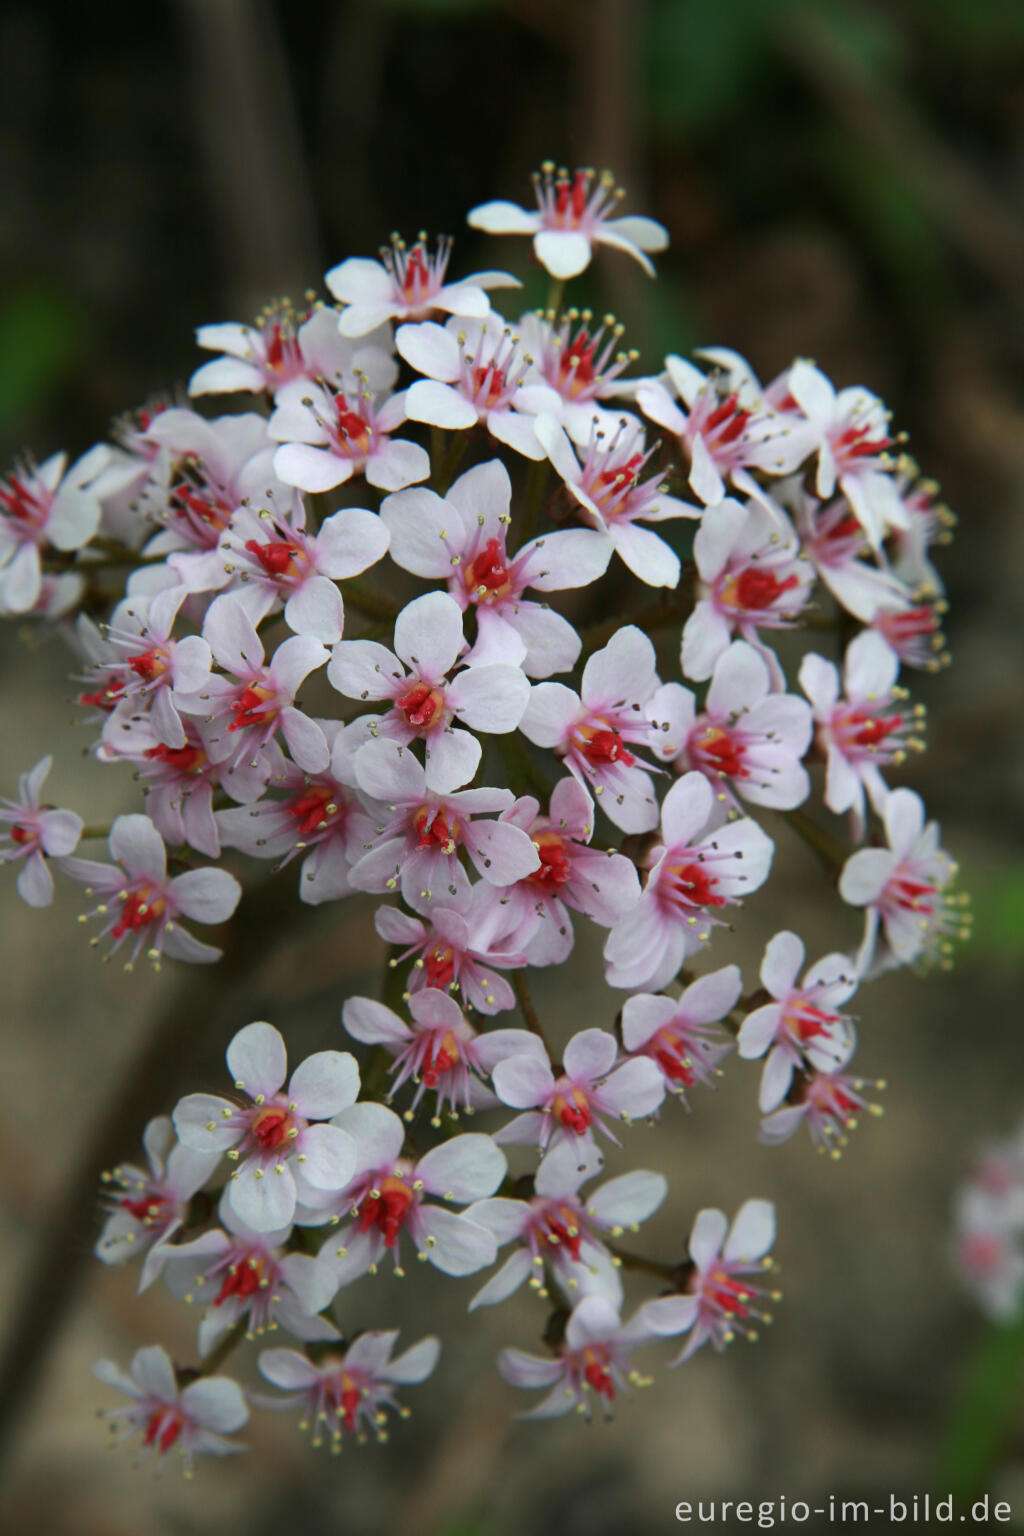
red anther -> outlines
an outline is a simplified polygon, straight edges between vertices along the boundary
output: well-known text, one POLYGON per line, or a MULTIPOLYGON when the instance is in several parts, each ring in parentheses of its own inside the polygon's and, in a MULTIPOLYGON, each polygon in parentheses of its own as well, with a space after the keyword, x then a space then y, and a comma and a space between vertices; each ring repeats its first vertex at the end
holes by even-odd
POLYGON ((615 763, 620 762, 627 766, 633 765, 636 757, 627 750, 620 733, 612 729, 594 730, 583 728, 579 734, 583 736, 582 751, 588 761, 596 765, 615 763))
POLYGON ((510 586, 510 577, 501 540, 490 539, 467 568, 465 580, 468 592, 479 600, 482 595, 486 602, 506 595, 510 586), (483 595, 480 589, 485 589, 483 595))
POLYGON ((746 773, 743 757, 743 749, 728 730, 722 727, 709 727, 697 739, 694 745, 694 751, 707 761, 709 766, 726 777, 743 777, 746 773))
POLYGON ((130 932, 140 932, 160 919, 164 914, 166 904, 162 896, 149 886, 141 890, 130 892, 124 897, 120 919, 111 931, 113 938, 120 939, 130 932))
POLYGON ((295 545, 287 541, 278 541, 262 544, 255 539, 246 541, 245 548, 259 563, 268 575, 274 578, 297 575, 300 552, 295 545))
POLYGON ((771 570, 748 567, 739 573, 734 583, 738 607, 758 611, 769 606, 777 600, 782 593, 798 586, 797 576, 792 574, 781 581, 771 570))
POLYGON ((375 1226, 382 1234, 387 1247, 394 1246, 414 1200, 413 1190, 402 1180, 393 1176, 388 1176, 380 1181, 378 1198, 368 1197, 361 1204, 358 1218, 359 1230, 365 1232, 375 1226))
POLYGON ((213 1302, 213 1306, 219 1306, 231 1298, 246 1300, 258 1291, 264 1278, 266 1263, 263 1255, 253 1252, 231 1266, 225 1273, 220 1290, 213 1302))
POLYGON ((262 685, 249 684, 231 706, 234 718, 228 726, 228 731, 233 732, 268 722, 276 716, 278 709, 273 690, 262 685))
POLYGON ((422 681, 417 683, 396 701, 397 708, 404 714, 411 728, 425 732, 438 724, 445 714, 444 695, 437 689, 422 681))
POLYGON ((455 976, 455 954, 452 946, 425 950, 423 957, 428 986, 443 989, 449 987, 455 976))
POLYGON ((261 1109, 250 1124, 250 1133, 259 1146, 266 1151, 275 1151, 292 1139, 290 1133, 293 1127, 292 1117, 285 1108, 278 1105, 267 1105, 261 1109))
POLYGON ((166 652, 159 649, 153 650, 128 658, 128 666, 144 681, 149 682, 167 673, 168 667, 166 652))
POLYGON ((181 773, 195 773, 201 771, 207 761, 205 752, 200 746, 189 745, 179 748, 173 748, 161 743, 154 747, 145 751, 144 755, 147 760, 162 762, 181 773))
POLYGON ((674 866, 669 871, 676 893, 689 904, 701 907, 723 907, 726 903, 726 898, 715 894, 715 878, 699 862, 693 862, 680 866, 674 866))
POLYGON ((339 806, 334 803, 335 790, 329 785, 311 785, 302 793, 283 806, 287 814, 296 820, 298 833, 305 838, 324 828, 330 819, 338 813, 339 806))
POLYGON ((527 876, 528 881, 548 891, 557 891, 570 880, 572 869, 562 837, 554 830, 544 830, 533 836, 532 840, 540 859, 540 867, 527 876))

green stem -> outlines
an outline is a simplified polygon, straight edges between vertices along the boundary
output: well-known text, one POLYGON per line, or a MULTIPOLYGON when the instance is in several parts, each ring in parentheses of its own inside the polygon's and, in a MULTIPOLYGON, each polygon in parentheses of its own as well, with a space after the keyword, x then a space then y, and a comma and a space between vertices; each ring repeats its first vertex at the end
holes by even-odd
POLYGON ((793 810, 778 813, 797 833, 801 838, 818 856, 829 872, 837 874, 844 866, 849 856, 850 850, 817 824, 801 810, 793 810))
POLYGON ((550 468, 549 461, 546 457, 532 462, 528 471, 517 547, 520 548, 535 536, 547 486, 550 468))
POLYGON ((606 1245, 622 1267, 651 1275, 668 1283, 676 1290, 681 1290, 693 1265, 688 1261, 673 1265, 643 1255, 633 1254, 610 1243, 606 1245))
POLYGON ((111 829, 109 825, 103 826, 84 826, 79 837, 82 840, 92 839, 97 840, 107 840, 111 829))
POLYGON ((937 1484, 943 1495, 951 1493, 961 1506, 983 1494, 1007 1447, 1024 1393, 1024 1319, 1010 1327, 994 1325, 986 1330, 968 1366, 967 1377, 957 1395, 940 1456, 937 1484))
POLYGON ((520 1012, 529 1030, 538 1036, 544 1046, 549 1058, 554 1061, 554 1054, 550 1048, 522 971, 518 970, 510 973, 520 1012))
POLYGON ((562 304, 565 285, 565 280, 552 277, 549 286, 546 304, 546 309, 550 312, 553 324, 556 324, 562 304))
POLYGON ((344 602, 366 617, 382 623, 392 624, 400 611, 398 606, 389 597, 372 586, 356 578, 344 580, 340 585, 344 602))

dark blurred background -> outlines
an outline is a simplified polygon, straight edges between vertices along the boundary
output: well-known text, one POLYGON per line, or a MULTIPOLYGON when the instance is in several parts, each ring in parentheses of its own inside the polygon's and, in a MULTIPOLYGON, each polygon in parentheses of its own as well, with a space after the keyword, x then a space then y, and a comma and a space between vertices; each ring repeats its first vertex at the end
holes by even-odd
MULTIPOLYGON (((952 670, 909 681, 930 709, 930 750, 905 779, 924 794, 975 895, 977 937, 949 977, 894 976, 862 994, 861 1070, 889 1078, 886 1118, 863 1127, 838 1167, 816 1158, 804 1138, 770 1154, 754 1143, 757 1070, 732 1062, 721 1093, 630 1144, 630 1159, 669 1171, 675 1192, 644 1244, 678 1248, 699 1205, 776 1198, 786 1299, 761 1343, 698 1359, 620 1409, 614 1426, 516 1426, 508 1415, 523 1402, 496 1377, 492 1355, 507 1341, 531 1347, 542 1321, 532 1297, 459 1325, 473 1281, 362 1282, 369 1322, 443 1334, 440 1377, 407 1397, 415 1413, 386 1449, 346 1447, 341 1465, 314 1457, 287 1416, 260 1416, 248 1437, 255 1455, 201 1468, 195 1486, 132 1471, 130 1451, 104 1458, 89 1361, 162 1337, 188 1356, 193 1321, 163 1295, 134 1299, 134 1275, 84 1263, 42 1376, 18 1403, 4 1499, 6 1529, 66 1536, 205 1536, 216 1531, 408 1532, 415 1536, 609 1535, 671 1529, 678 1499, 865 1496, 944 1490, 992 1372, 1017 1409, 988 1429, 993 1482, 1024 1522, 1024 1378, 959 1291, 947 1265, 951 1193, 980 1141, 1008 1131, 1024 1112, 1018 968, 1024 919, 1021 843, 1022 275, 1024 268, 1024 10, 1001 0, 397 0, 182 0, 162 6, 7 4, 1 6, 0 434, 4 455, 84 450, 120 411, 189 377, 196 323, 248 316, 270 297, 316 285, 325 266, 421 229, 456 233, 455 272, 506 265, 526 280, 525 306, 545 295, 525 241, 489 241, 463 227, 466 209, 493 196, 529 201, 528 173, 544 159, 611 167, 630 192, 626 211, 655 215, 672 233, 656 284, 615 252, 599 257, 579 295, 621 317, 651 372, 664 352, 715 343, 741 350, 767 379, 796 355, 813 356, 839 384, 860 382, 883 395, 960 518, 955 546, 938 557, 949 587, 952 670)), ((184 1026, 201 1002, 186 981, 101 970, 74 924, 74 892, 45 915, 20 907, 8 880, 0 893, 6 1077, 0 1127, 0 1279, 13 1304, 46 1243, 51 1271, 86 1257, 51 1215, 85 1175, 111 1083, 131 1072, 155 1023, 182 1016, 181 1056, 123 1108, 125 1156, 146 1116, 219 1073, 223 1046, 238 1023, 269 1013, 302 1051, 337 1042, 340 997, 376 986, 370 904, 349 903, 320 915, 238 985, 212 993, 205 1033, 184 1026)), ((54 749, 53 793, 98 821, 134 806, 127 782, 79 756, 62 645, 10 627, 0 649, 2 785, 54 749)), ((714 954, 756 970, 760 944, 783 922, 806 934, 811 954, 856 940, 805 849, 781 843, 772 894, 714 954)), ((594 952, 537 990, 570 1024, 608 1009, 594 952)))

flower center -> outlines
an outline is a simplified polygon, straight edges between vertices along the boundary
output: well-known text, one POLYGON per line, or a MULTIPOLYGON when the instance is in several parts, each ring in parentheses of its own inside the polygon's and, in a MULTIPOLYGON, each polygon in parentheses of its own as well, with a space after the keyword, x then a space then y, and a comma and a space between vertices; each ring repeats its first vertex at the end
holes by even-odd
POLYGON ((230 1265, 224 1276, 220 1291, 213 1302, 213 1306, 220 1306, 226 1301, 232 1298, 246 1300, 270 1282, 266 1275, 267 1261, 265 1254, 255 1250, 230 1265))
POLYGON ((703 425, 702 432, 705 437, 713 436, 715 440, 714 447, 719 448, 733 443, 741 436, 752 413, 740 408, 738 396, 735 392, 725 398, 708 416, 703 425))
POLYGON ((405 716, 410 727, 421 732, 428 732, 442 721, 445 714, 444 696, 441 691, 420 680, 396 701, 397 707, 405 716))
POLYGON ((772 571, 755 567, 747 567, 727 580, 721 594, 723 603, 735 609, 758 611, 773 605, 783 593, 797 586, 799 581, 794 573, 781 581, 772 571))
POLYGON ((286 1143, 295 1139, 297 1132, 293 1124, 292 1117, 284 1107, 277 1105, 267 1105, 259 1110, 251 1122, 250 1133, 260 1148, 265 1151, 276 1151, 286 1143))
POLYGON ((364 458, 369 454, 372 441, 370 426, 364 417, 351 409, 350 404, 343 392, 335 396, 336 420, 336 431, 342 442, 343 451, 351 458, 364 458))
POLYGON ((429 949, 423 954, 428 986, 440 989, 448 988, 454 980, 455 972, 455 951, 451 945, 429 949))
POLYGON ((558 1093, 552 1103, 552 1114, 562 1127, 577 1135, 583 1135, 589 1128, 592 1122, 592 1114, 588 1098, 581 1088, 572 1088, 566 1093, 558 1093))
POLYGON ((148 1420, 143 1443, 146 1447, 155 1444, 160 1454, 166 1454, 178 1439, 184 1426, 185 1418, 178 1409, 162 1405, 152 1412, 148 1420))
POLYGON ((245 548, 259 564, 268 577, 279 580, 298 577, 301 573, 299 562, 305 559, 298 546, 288 541, 276 541, 265 543, 253 539, 246 541, 245 548))
POLYGON ((128 666, 142 681, 151 682, 167 673, 169 669, 166 649, 157 648, 147 652, 128 658, 128 666))
POLYGON ((615 1396, 615 1388, 605 1352, 588 1346, 582 1353, 583 1373, 584 1379, 596 1394, 611 1402, 615 1396))
POLYGON ((264 724, 274 719, 279 711, 274 690, 264 685, 251 684, 246 686, 237 699, 232 703, 231 708, 234 718, 228 726, 228 731, 233 732, 264 724))
POLYGON ((10 835, 13 842, 20 845, 25 845, 30 843, 36 839, 36 833, 30 828, 19 825, 15 825, 11 828, 10 835))
POLYGON ((691 1061, 686 1055, 683 1045, 669 1029, 663 1027, 654 1038, 653 1045, 653 1057, 669 1080, 680 1083, 685 1087, 692 1087, 696 1080, 691 1061))
POLYGON ((207 763, 206 754, 199 745, 189 745, 179 748, 172 748, 162 743, 150 749, 146 749, 144 756, 147 760, 161 762, 181 773, 199 773, 207 763))
POLYGON ((434 807, 424 805, 414 813, 413 824, 419 840, 417 847, 424 850, 436 847, 449 856, 455 853, 460 829, 458 818, 452 817, 450 825, 444 812, 434 807))
POLYGON ((308 785, 306 790, 287 803, 284 810, 297 822, 296 830, 302 838, 307 838, 318 832, 325 830, 331 820, 338 814, 339 808, 333 787, 325 784, 308 785))
POLYGON ((635 757, 627 750, 621 734, 603 723, 592 726, 582 726, 578 728, 577 734, 580 739, 583 754, 589 762, 595 765, 603 765, 620 762, 629 767, 635 762, 635 757))
POLYGON ((724 1269, 719 1269, 712 1272, 707 1278, 702 1288, 704 1296, 729 1316, 743 1318, 750 1317, 750 1309, 747 1303, 751 1298, 753 1293, 724 1269))
POLYGON ((365 1232, 375 1226, 383 1235, 386 1246, 393 1247, 403 1226, 414 1200, 413 1190, 401 1178, 388 1176, 380 1180, 378 1189, 362 1202, 358 1218, 360 1231, 365 1232))
POLYGON ((694 861, 670 866, 665 871, 670 886, 675 896, 685 904, 700 907, 721 907, 726 905, 726 898, 715 893, 716 879, 702 863, 694 861))
POLYGON ((127 1210, 135 1219, 148 1226, 160 1219, 167 1219, 171 1210, 171 1203, 166 1196, 153 1192, 134 1198, 124 1198, 119 1203, 120 1207, 127 1210))
POLYGON ((507 595, 511 587, 511 581, 502 544, 498 539, 491 539, 469 565, 465 577, 467 592, 475 601, 496 602, 507 595))
POLYGON ((532 840, 540 859, 540 867, 527 876, 527 880, 545 890, 552 891, 559 889, 569 881, 572 872, 571 865, 563 840, 559 834, 552 830, 544 830, 534 835, 532 840))
POLYGON ((726 727, 709 725, 696 735, 692 744, 693 753, 703 766, 725 777, 741 777, 745 775, 742 745, 726 727))
POLYGON ((138 933, 151 925, 160 921, 166 910, 166 902, 159 890, 152 886, 146 886, 126 893, 123 897, 121 915, 118 922, 111 931, 114 938, 119 939, 125 936, 129 931, 138 933))
POLYGON ((422 1066, 422 1078, 428 1087, 435 1088, 441 1076, 450 1071, 457 1065, 460 1059, 459 1046, 450 1030, 439 1040, 435 1037, 430 1044, 422 1066))

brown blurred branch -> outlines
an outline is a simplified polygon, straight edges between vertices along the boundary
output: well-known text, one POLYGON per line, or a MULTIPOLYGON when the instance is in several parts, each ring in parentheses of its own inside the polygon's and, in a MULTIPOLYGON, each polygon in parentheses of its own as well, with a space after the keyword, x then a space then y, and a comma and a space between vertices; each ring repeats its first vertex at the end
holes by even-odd
POLYGON ((870 75, 812 7, 803 7, 798 26, 788 24, 778 29, 775 45, 834 116, 838 117, 866 148, 907 181, 941 227, 948 241, 1017 303, 1024 299, 1024 223, 949 144, 939 138, 905 100, 883 81, 870 75))

